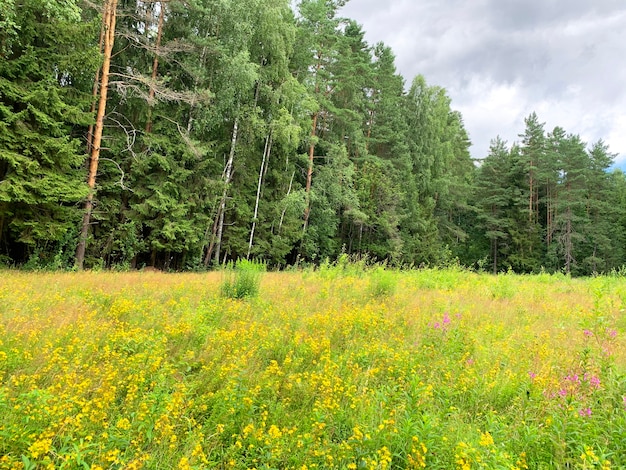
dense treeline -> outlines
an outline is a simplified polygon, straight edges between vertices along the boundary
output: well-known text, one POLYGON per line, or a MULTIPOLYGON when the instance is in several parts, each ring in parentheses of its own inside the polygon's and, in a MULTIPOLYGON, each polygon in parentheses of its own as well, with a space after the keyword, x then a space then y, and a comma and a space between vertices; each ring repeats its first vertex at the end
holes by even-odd
POLYGON ((259 258, 275 266, 333 258, 345 253, 401 264, 442 264, 453 260, 487 269, 529 272, 545 269, 583 274, 610 270, 625 264, 624 241, 626 182, 621 172, 608 173, 613 157, 601 141, 589 147, 559 127, 548 133, 535 114, 529 117, 519 143, 510 146, 496 138, 486 159, 476 166, 469 154, 470 142, 460 114, 453 110, 445 90, 416 77, 406 92, 404 79, 396 72, 393 52, 383 44, 367 45, 360 25, 339 15, 343 0, 300 0, 294 13, 289 0, 125 0, 80 1, 0 0, 0 259, 1 263, 43 267, 100 267, 152 265, 164 269, 194 269, 237 258, 259 258))

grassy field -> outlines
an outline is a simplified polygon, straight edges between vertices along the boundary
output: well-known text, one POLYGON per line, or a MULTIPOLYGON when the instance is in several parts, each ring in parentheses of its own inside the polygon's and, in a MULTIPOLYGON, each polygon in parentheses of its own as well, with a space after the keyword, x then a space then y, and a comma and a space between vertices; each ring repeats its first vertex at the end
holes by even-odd
POLYGON ((101 273, 44 273, 0 272, 0 468, 171 469, 207 468, 230 469, 391 469, 396 468, 491 469, 626 468, 626 280, 614 276, 580 280, 557 276, 494 276, 451 270, 428 270, 397 273, 379 269, 366 271, 341 265, 314 272, 264 273, 258 296, 238 301, 222 296, 223 274, 101 273))

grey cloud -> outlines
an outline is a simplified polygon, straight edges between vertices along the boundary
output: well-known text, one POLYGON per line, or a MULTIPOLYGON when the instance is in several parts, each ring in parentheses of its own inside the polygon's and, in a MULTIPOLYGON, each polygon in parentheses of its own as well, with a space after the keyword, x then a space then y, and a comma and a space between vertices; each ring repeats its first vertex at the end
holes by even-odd
POLYGON ((387 3, 376 0, 350 0, 342 13, 364 25, 368 40, 373 43, 381 40, 392 47, 396 55, 398 68, 409 84, 415 75, 423 74, 429 83, 443 86, 449 90, 452 100, 462 108, 466 125, 475 144, 472 152, 485 153, 489 140, 499 134, 515 137, 522 129, 524 113, 545 109, 550 118, 566 121, 547 125, 561 125, 571 132, 584 134, 591 141, 612 135, 611 149, 626 156, 626 138, 621 139, 616 123, 626 121, 626 64, 622 63, 626 50, 626 3, 622 0, 475 0, 470 2, 462 0, 391 0, 387 3), (492 92, 494 88, 515 97, 515 101, 507 101, 506 119, 498 115, 495 101, 487 114, 481 93, 492 93, 491 100, 506 99, 492 92), (503 123, 517 116, 516 129, 500 129, 503 123), (581 128, 568 128, 567 123, 581 128))

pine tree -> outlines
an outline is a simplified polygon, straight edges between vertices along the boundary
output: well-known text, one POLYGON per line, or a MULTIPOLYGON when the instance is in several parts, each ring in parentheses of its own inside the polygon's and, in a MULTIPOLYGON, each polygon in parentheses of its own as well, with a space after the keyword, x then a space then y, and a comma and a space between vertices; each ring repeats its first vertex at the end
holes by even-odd
POLYGON ((525 132, 520 135, 521 139, 520 145, 515 147, 516 152, 515 157, 519 169, 523 176, 523 181, 518 181, 517 187, 521 193, 515 203, 519 212, 513 229, 514 251, 510 259, 514 270, 522 272, 531 272, 538 271, 541 267, 545 252, 545 247, 542 241, 543 237, 539 205, 540 197, 540 175, 546 159, 546 139, 544 127, 544 123, 540 123, 536 113, 532 113, 525 121, 525 132))
POLYGON ((616 203, 617 198, 615 188, 616 178, 608 171, 614 162, 615 155, 609 152, 608 146, 601 140, 594 143, 588 151, 589 163, 586 178, 587 191, 586 210, 586 220, 584 248, 581 255, 581 268, 585 274, 608 272, 612 269, 619 267, 624 255, 624 237, 622 229, 619 225, 620 215, 624 207, 616 203))
POLYGON ((365 146, 356 160, 355 183, 359 200, 359 209, 350 213, 351 219, 343 230, 343 245, 347 247, 348 254, 354 251, 362 255, 368 254, 374 258, 400 260, 403 252, 403 243, 400 231, 400 222, 403 215, 406 193, 402 181, 410 171, 410 156, 407 143, 407 129, 402 110, 404 80, 397 73, 391 49, 380 43, 373 48, 373 61, 369 66, 372 70, 367 74, 360 74, 367 79, 364 84, 365 108, 364 120, 358 130, 365 135, 365 146))
POLYGON ((302 0, 298 5, 298 10, 300 15, 295 60, 296 71, 301 81, 310 87, 310 92, 316 103, 311 108, 311 128, 308 145, 308 157, 305 188, 306 206, 303 218, 303 230, 305 234, 308 227, 311 210, 311 192, 317 144, 329 127, 333 118, 331 97, 335 90, 337 84, 334 78, 332 69, 339 53, 338 43, 339 39, 338 28, 342 20, 337 17, 337 10, 346 3, 342 0, 302 0), (308 73, 312 70, 311 77, 308 73))
POLYGON ((585 145, 577 135, 567 135, 559 141, 561 161, 561 174, 559 194, 555 219, 555 231, 557 258, 560 262, 558 267, 562 267, 567 274, 571 273, 581 261, 578 256, 584 237, 584 228, 587 216, 585 208, 587 189, 587 170, 589 166, 589 159, 585 149, 585 145))
POLYGON ((478 221, 482 232, 489 241, 490 245, 489 254, 494 275, 500 271, 502 266, 507 266, 507 257, 510 253, 511 246, 510 223, 510 211, 512 207, 511 192, 511 173, 513 166, 511 155, 505 141, 498 137, 491 142, 489 153, 482 163, 478 171, 475 202, 478 213, 478 221))
POLYGON ((99 86, 100 94, 96 117, 96 123, 93 132, 93 138, 89 132, 90 141, 88 146, 91 150, 88 178, 89 193, 86 200, 80 235, 76 251, 76 266, 79 270, 83 268, 87 239, 93 206, 94 195, 96 184, 96 178, 100 155, 105 114, 106 110, 111 58, 115 39, 115 30, 117 14, 117 0, 108 0, 104 5, 101 37, 103 41, 103 49, 104 55, 99 86))

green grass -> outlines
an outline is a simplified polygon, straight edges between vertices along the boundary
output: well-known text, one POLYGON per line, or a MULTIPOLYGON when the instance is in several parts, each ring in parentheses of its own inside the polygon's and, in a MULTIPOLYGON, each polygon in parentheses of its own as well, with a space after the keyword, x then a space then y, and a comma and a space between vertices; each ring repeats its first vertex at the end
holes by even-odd
POLYGON ((99 273, 0 273, 0 468, 257 468, 261 469, 512 468, 625 468, 626 439, 626 320, 624 314, 626 283, 619 276, 577 280, 561 276, 492 276, 456 270, 397 271, 345 264, 326 265, 318 271, 257 274, 255 295, 224 295, 225 274, 99 273))

